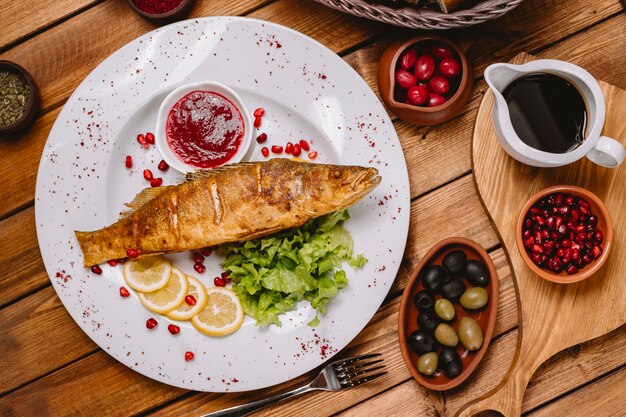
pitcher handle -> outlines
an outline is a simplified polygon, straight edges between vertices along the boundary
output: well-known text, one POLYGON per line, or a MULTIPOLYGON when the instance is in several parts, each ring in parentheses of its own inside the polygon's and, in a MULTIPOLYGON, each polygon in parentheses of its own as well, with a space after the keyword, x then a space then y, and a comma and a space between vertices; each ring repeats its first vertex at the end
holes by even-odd
POLYGON ((609 168, 616 168, 622 163, 626 155, 626 150, 623 144, 614 139, 604 136, 600 136, 600 137, 594 148, 586 155, 588 159, 597 164, 609 168))

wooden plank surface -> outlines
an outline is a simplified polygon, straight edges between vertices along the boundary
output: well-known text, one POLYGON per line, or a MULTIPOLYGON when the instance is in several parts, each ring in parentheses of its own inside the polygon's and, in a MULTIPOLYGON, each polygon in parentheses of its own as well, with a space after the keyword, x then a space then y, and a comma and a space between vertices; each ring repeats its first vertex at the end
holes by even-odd
MULTIPOLYGON (((490 62, 506 60, 524 49, 541 57, 566 59, 586 67, 593 75, 626 89, 626 18, 619 0, 596 3, 577 0, 565 3, 528 0, 506 17, 472 28, 448 33, 452 36, 474 39, 469 54, 474 64, 475 90, 463 113, 451 122, 434 128, 419 128, 394 120, 409 167, 412 198, 410 235, 402 267, 390 293, 389 301, 342 354, 382 351, 393 373, 372 385, 330 396, 323 393, 280 404, 256 415, 262 416, 329 415, 395 415, 451 415, 464 403, 485 393, 499 381, 512 357, 517 336, 517 313, 514 286, 503 251, 479 203, 470 174, 469 143, 478 102, 485 88, 481 73, 490 62), (440 395, 424 390, 413 381, 404 366, 397 344, 396 324, 399 295, 412 268, 432 244, 449 235, 467 236, 490 248, 501 279, 501 305, 493 343, 477 372, 459 389, 440 395)), ((98 348, 72 321, 49 285, 37 247, 32 204, 37 167, 43 145, 61 106, 77 85, 102 59, 127 42, 155 26, 133 14, 122 0, 99 3, 57 24, 57 20, 74 13, 65 6, 81 7, 79 0, 45 3, 50 10, 48 19, 31 18, 26 28, 1 32, 0 46, 36 31, 44 30, 0 55, 27 65, 42 89, 44 112, 30 132, 8 141, 0 141, 0 172, 4 185, 0 191, 0 229, 5 237, 0 248, 0 322, 7 323, 0 331, 0 350, 13 361, 0 375, 0 415, 87 415, 149 413, 157 415, 192 415, 233 405, 297 386, 310 378, 310 374, 270 389, 240 394, 193 394, 152 381, 121 365, 98 348)), ((592 410, 610 411, 609 401, 594 401, 595 396, 605 392, 610 401, 620 405, 616 386, 624 385, 626 327, 558 354, 537 370, 524 399, 524 412, 542 416, 568 410, 570 415, 591 415, 592 410), (576 407, 583 402, 597 404, 598 408, 576 407)), ((255 0, 216 2, 197 1, 192 16, 240 14, 277 22, 308 34, 344 56, 376 92, 376 61, 391 39, 412 34, 336 12, 313 2, 255 0)))

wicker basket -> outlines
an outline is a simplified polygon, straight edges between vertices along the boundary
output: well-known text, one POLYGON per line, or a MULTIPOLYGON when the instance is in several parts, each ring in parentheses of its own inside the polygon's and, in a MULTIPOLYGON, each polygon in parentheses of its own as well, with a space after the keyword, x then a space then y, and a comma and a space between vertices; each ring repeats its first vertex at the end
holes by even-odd
POLYGON ((518 6, 524 0, 489 0, 483 1, 470 8, 456 11, 448 14, 432 10, 410 7, 394 8, 381 4, 377 4, 373 1, 359 0, 314 0, 320 3, 335 9, 361 17, 390 24, 401 27, 416 29, 441 30, 465 27, 477 24, 497 18, 518 6))

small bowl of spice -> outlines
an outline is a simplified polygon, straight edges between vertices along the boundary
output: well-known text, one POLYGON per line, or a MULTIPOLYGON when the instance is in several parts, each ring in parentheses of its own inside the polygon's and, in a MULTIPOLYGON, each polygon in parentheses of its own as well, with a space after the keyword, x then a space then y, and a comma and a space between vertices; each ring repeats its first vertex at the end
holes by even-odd
POLYGON ((127 0, 133 10, 140 15, 156 23, 168 23, 179 19, 188 12, 193 4, 193 0, 127 0))
POLYGON ((17 64, 6 60, 0 60, 0 134, 15 133, 29 126, 35 118, 39 108, 39 101, 38 90, 31 75, 24 68, 17 64))
POLYGON ((246 154, 251 144, 254 131, 252 118, 240 96, 226 85, 212 81, 206 81, 182 85, 171 92, 163 101, 158 111, 155 138, 157 147, 168 165, 182 173, 187 173, 199 170, 209 170, 230 163, 240 162, 246 154))

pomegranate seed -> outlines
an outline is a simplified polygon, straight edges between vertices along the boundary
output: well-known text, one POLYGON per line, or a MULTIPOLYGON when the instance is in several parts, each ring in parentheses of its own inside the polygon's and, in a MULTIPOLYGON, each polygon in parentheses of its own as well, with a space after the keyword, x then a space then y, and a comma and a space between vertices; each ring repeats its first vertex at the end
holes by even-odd
POLYGON ((153 133, 149 132, 145 135, 146 142, 150 144, 154 144, 155 142, 155 137, 153 133))
POLYGON ((197 301, 195 297, 192 295, 187 295, 184 300, 186 304, 192 306, 196 305, 197 301))
POLYGON ((573 197, 571 196, 567 196, 565 199, 565 203, 569 206, 571 206, 573 205, 575 201, 573 197))
POLYGON ((298 144, 294 144, 292 154, 294 157, 298 157, 301 153, 301 146, 298 144))
POLYGON ((561 246, 565 248, 569 248, 573 245, 572 244, 571 240, 567 239, 565 239, 561 242, 561 246))
POLYGON ((604 238, 603 233, 598 229, 596 229, 594 234, 593 239, 597 244, 602 243, 602 242, 604 238))
POLYGON ((146 326, 148 329, 152 329, 158 325, 158 322, 153 318, 149 318, 146 322, 146 326))
POLYGON ((115 267, 118 263, 118 260, 114 259, 112 260, 108 260, 107 262, 111 267, 115 267))
POLYGON ((212 249, 207 247, 200 250, 200 252, 204 257, 208 257, 209 256, 212 254, 212 249))
POLYGON ((162 159, 159 163, 157 168, 161 171, 166 171, 169 167, 169 165, 163 160, 162 159))
POLYGON ((147 169, 146 168, 143 172, 143 176, 145 180, 150 181, 154 178, 152 173, 151 170, 147 169))
POLYGON ((316 158, 318 153, 316 152, 318 151, 313 151, 308 153, 308 158, 312 160, 316 158))
POLYGON ((139 255, 139 250, 130 248, 126 252, 127 256, 130 258, 137 258, 139 255))
POLYGON ((593 247, 592 251, 593 257, 597 259, 602 253, 602 249, 601 247, 596 245, 596 246, 593 247))
POLYGON ((217 287, 225 287, 227 280, 220 277, 215 277, 214 280, 214 285, 217 287))
POLYGON ((271 151, 276 154, 279 154, 283 152, 283 148, 282 146, 274 145, 271 147, 271 151))
POLYGON ((176 335, 176 334, 180 333, 180 327, 176 325, 172 324, 169 324, 168 326, 168 330, 172 335, 176 335))
POLYGON ((531 258, 535 264, 539 265, 541 262, 541 255, 534 253, 532 253, 531 256, 531 258))
POLYGON ((533 244, 531 248, 532 252, 535 253, 542 254, 543 252, 543 247, 538 244, 533 244))
POLYGON ((193 254, 193 258, 195 262, 199 263, 203 263, 205 259, 205 257, 200 253, 197 252, 193 254))
POLYGON ((144 134, 141 134, 141 133, 137 135, 137 142, 144 147, 148 146, 147 145, 147 144, 144 134))
POLYGON ((130 295, 129 291, 124 287, 122 285, 119 290, 120 296, 124 298, 129 297, 130 295))
POLYGON ((566 271, 568 275, 572 275, 578 273, 578 269, 572 264, 569 264, 567 268, 566 267, 566 271))
POLYGON ((91 267, 91 271, 95 274, 100 275, 102 274, 102 270, 99 265, 95 265, 91 267))
POLYGON ((254 112, 253 114, 255 118, 259 118, 263 116, 265 112, 266 111, 262 108, 257 108, 254 112))
POLYGON ((264 157, 268 157, 269 155, 269 149, 267 147, 263 147, 261 150, 261 152, 264 157))
POLYGON ((265 133, 261 133, 256 139, 257 143, 262 144, 260 143, 264 143, 267 139, 267 134, 265 133))
POLYGON ((534 243, 534 238, 530 237, 524 240, 524 246, 529 249, 531 248, 534 243))
POLYGON ((194 270, 200 274, 204 273, 206 271, 206 267, 201 263, 197 262, 194 265, 194 270))
POLYGON ((163 179, 161 178, 155 178, 150 181, 151 188, 152 187, 158 187, 162 185, 163 181, 163 179))
POLYGON ((132 156, 128 155, 125 158, 125 164, 126 168, 130 168, 134 165, 133 164, 132 156))
POLYGON ((586 265, 592 262, 594 258, 593 257, 591 253, 586 253, 582 258, 586 265))
POLYGON ((185 360, 186 361, 188 362, 194 359, 194 353, 190 351, 186 351, 184 356, 185 360))
POLYGON ((303 150, 307 152, 310 150, 310 147, 307 141, 303 139, 299 141, 299 144, 302 149, 303 150))
POLYGON ((540 209, 537 207, 533 207, 530 209, 530 213, 535 215, 540 213, 540 209))
POLYGON ((285 153, 290 154, 292 154, 293 150, 293 144, 291 142, 287 142, 286 146, 285 147, 285 153))
POLYGON ((254 127, 258 129, 261 125, 261 120, 263 120, 259 117, 256 117, 254 120, 254 124, 253 122, 254 127))
POLYGON ((230 273, 226 271, 223 271, 221 274, 221 278, 225 279, 229 279, 230 273))
POLYGON ((578 220, 580 218, 580 214, 578 210, 576 209, 572 209, 571 212, 571 216, 574 220, 578 220))

